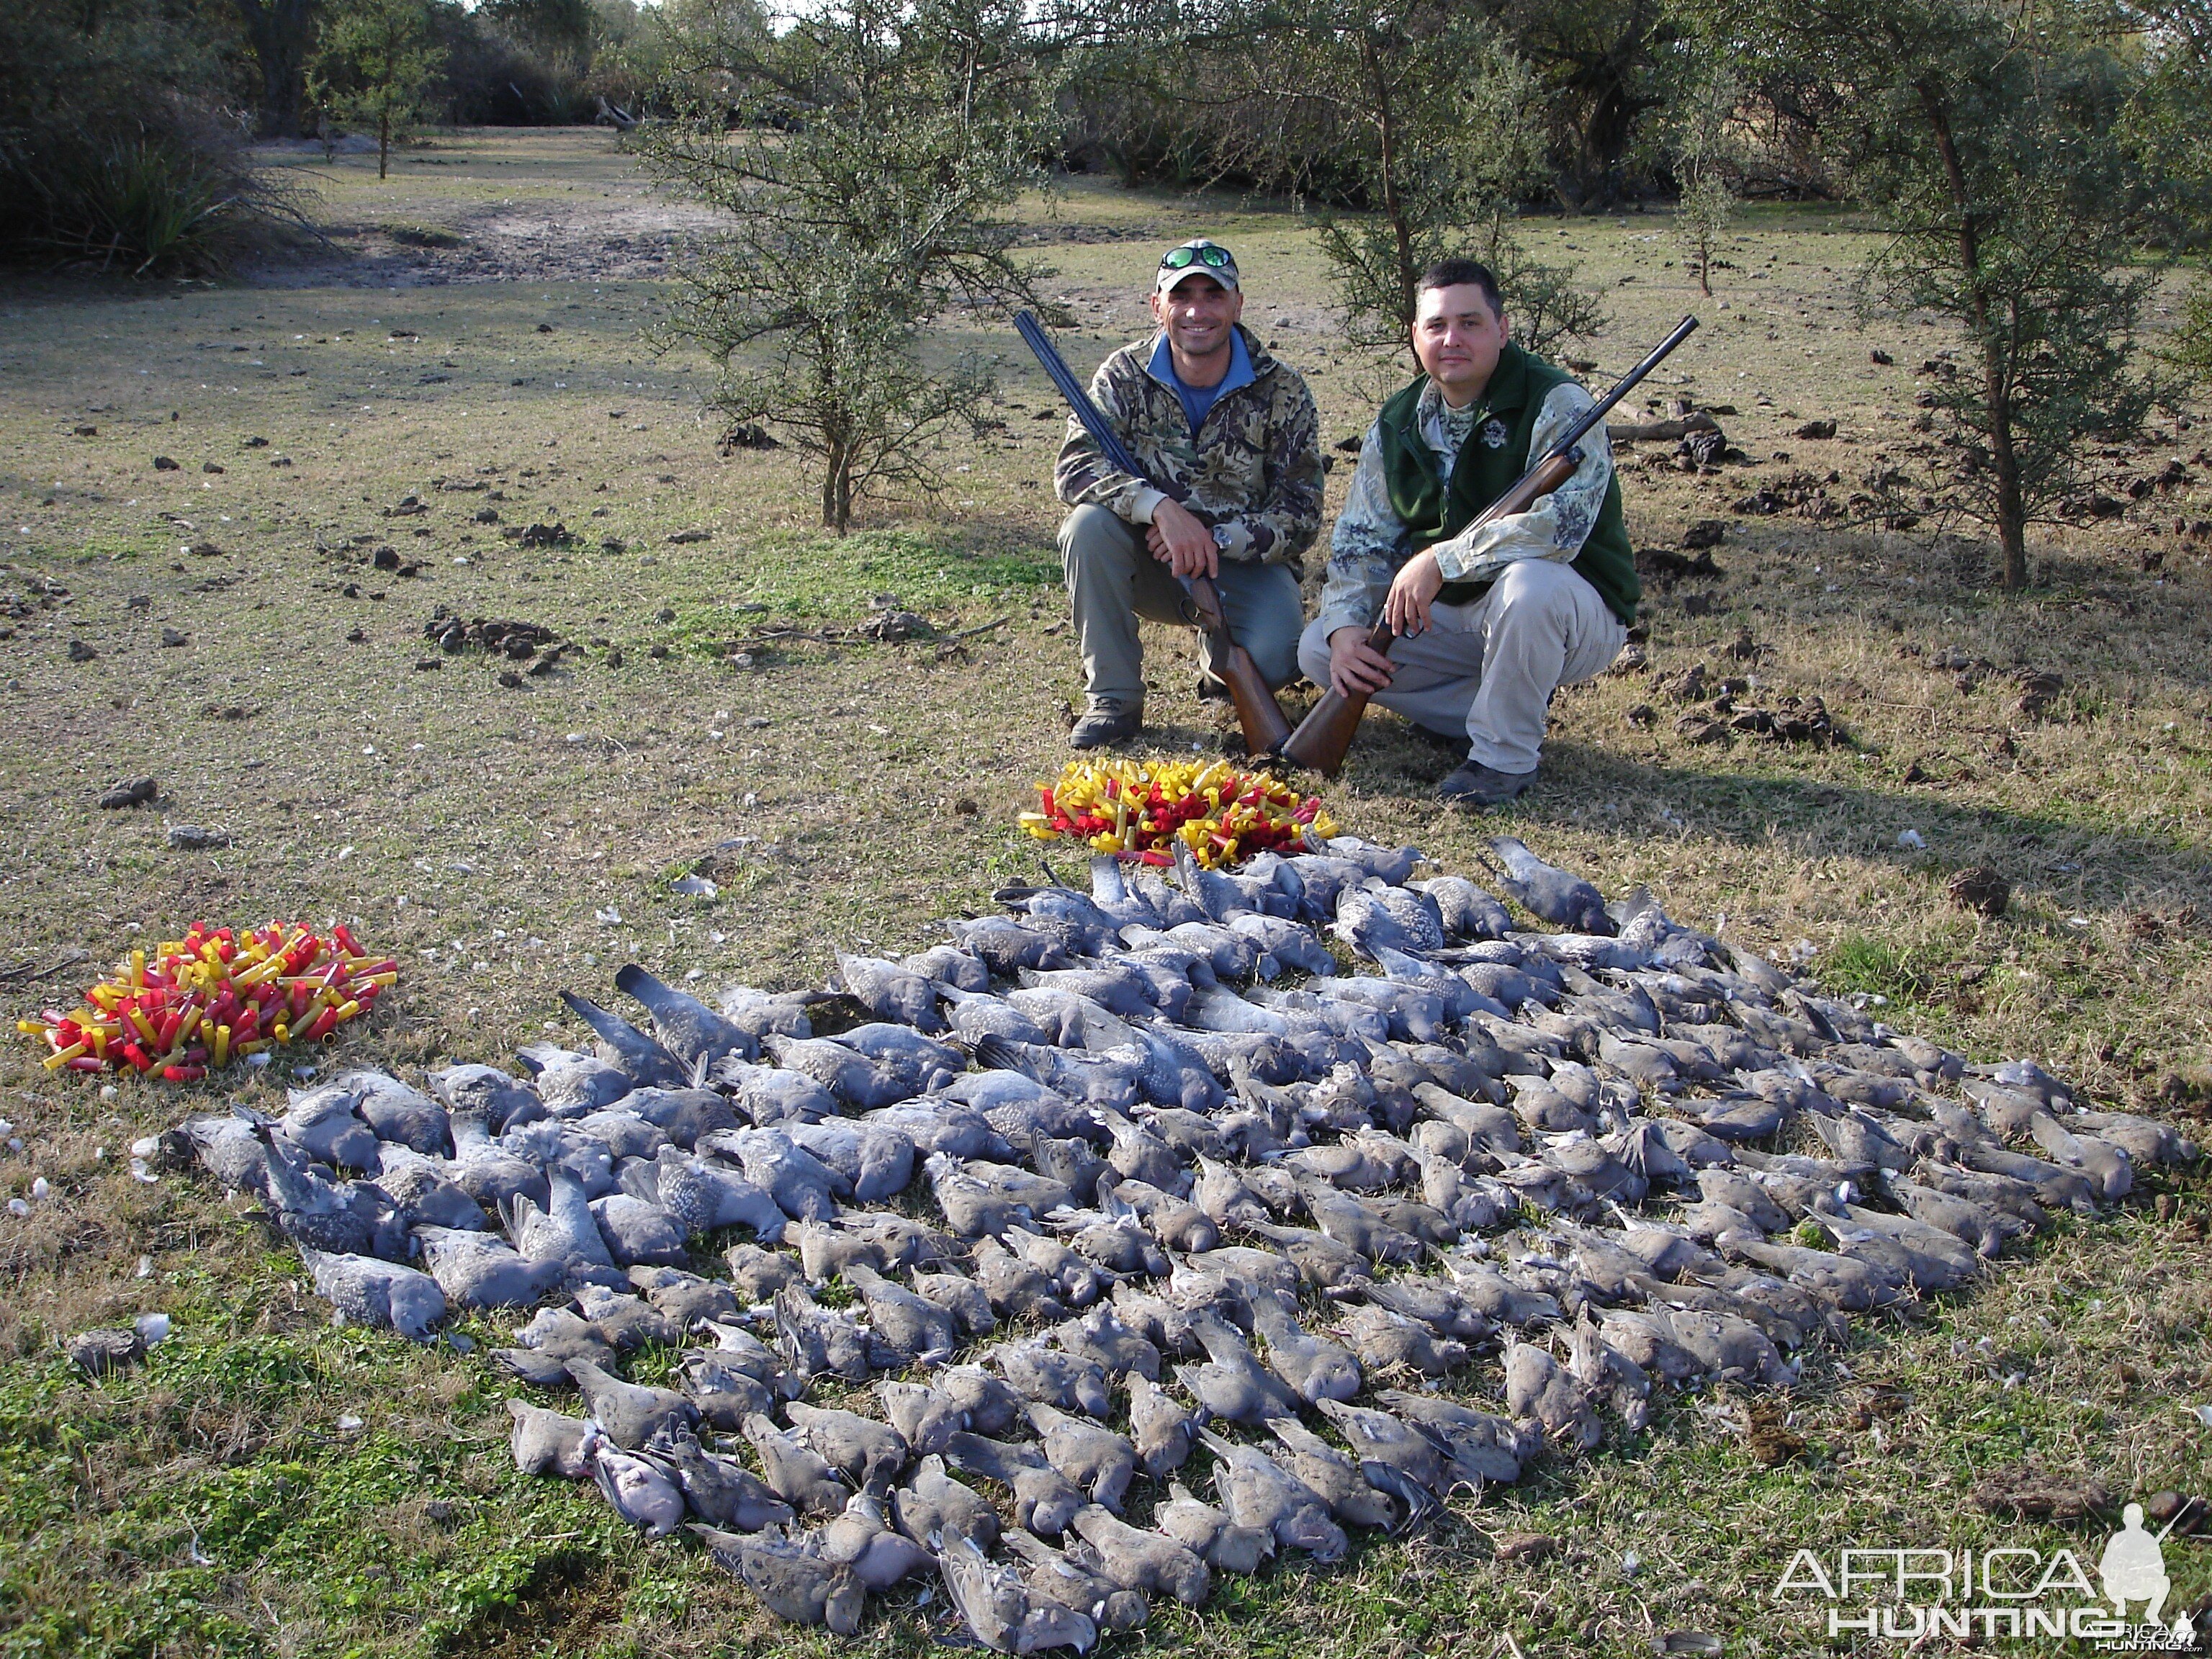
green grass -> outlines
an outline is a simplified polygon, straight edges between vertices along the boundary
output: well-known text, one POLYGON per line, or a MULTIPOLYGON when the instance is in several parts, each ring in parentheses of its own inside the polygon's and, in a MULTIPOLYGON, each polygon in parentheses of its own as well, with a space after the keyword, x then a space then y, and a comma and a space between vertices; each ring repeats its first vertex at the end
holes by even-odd
MULTIPOLYGON (((254 287, 15 284, 0 295, 0 757, 2 967, 82 948, 100 963, 188 918, 343 917, 405 967, 389 1006, 330 1058, 421 1069, 580 1035, 555 993, 607 995, 618 963, 777 987, 821 983, 832 947, 919 948, 931 922, 1036 869, 1012 819, 1066 757, 1060 704, 1081 690, 1055 580, 1053 394, 1008 337, 949 329, 941 347, 1006 356, 1006 428, 946 452, 945 496, 869 502, 851 538, 819 532, 813 483, 793 450, 715 454, 704 362, 648 349, 666 283, 629 258, 656 206, 601 136, 466 134, 380 185, 371 160, 290 161, 360 262, 254 287), (609 641, 516 691, 476 653, 417 672, 434 605, 609 641), (702 647, 764 629, 842 634, 884 593, 951 630, 1010 618, 957 650, 803 641, 738 668, 702 647), (164 806, 107 814, 91 801, 114 778, 154 773, 164 806), (558 518, 577 545, 525 551, 498 530, 558 518), (164 818, 228 830, 220 853, 170 850, 164 818), (391 266, 392 223, 457 236, 391 266), (712 858, 717 899, 681 898, 665 881, 712 858), (374 571, 380 543, 424 562, 412 581, 374 571), (599 214, 634 246, 602 250, 599 214)), ((1530 222, 1546 255, 1583 260, 1618 318, 1593 355, 1616 371, 1690 308, 1705 321, 1655 392, 1738 404, 1727 429, 1757 460, 1709 478, 1620 458, 1633 537, 1660 547, 1705 517, 1729 523, 1712 613, 1650 599, 1650 668, 1560 695, 1541 783, 1504 821, 1449 813, 1427 794, 1443 761, 1377 714, 1326 798, 1346 826, 1465 869, 1502 828, 1617 893, 1645 882, 1673 915, 1777 955, 1802 943, 1832 990, 1890 997, 1882 1017, 1984 1060, 2033 1054, 2112 1105, 2175 1114, 2201 1139, 2212 1103, 2212 580, 2171 517, 2212 517, 2203 484, 2161 504, 2164 570, 2141 569, 2150 513, 2037 542, 2038 587, 2013 600, 1963 584, 1950 555, 1912 540, 1728 514, 1752 479, 1814 465, 1849 472, 1908 442, 1912 375, 1935 331, 1850 321, 1844 283, 1869 243, 1844 213, 1765 204, 1747 211, 1711 306, 1682 277, 1662 214, 1530 222), (1730 674, 1748 629, 1759 692, 1820 694, 1852 746, 1691 745, 1663 686, 1696 663, 1730 674), (1992 921, 1951 908, 1947 876, 1982 862, 2010 878, 2014 907, 1992 921), (2013 713, 2002 672, 2057 670, 2068 689, 2040 720, 2013 713), (1923 664, 1951 646, 2000 667, 1968 690, 1923 664), (1843 422, 1825 443, 1790 435, 1814 416, 1843 422)), ((173 1089, 48 1077, 14 1044, 0 1051, 0 1108, 27 1146, 0 1158, 0 1197, 53 1185, 27 1222, 0 1216, 0 1655, 849 1654, 854 1645, 780 1627, 688 1540, 640 1544, 587 1492, 513 1474, 488 1319, 471 1355, 331 1328, 294 1261, 191 1174, 144 1187, 121 1171, 130 1140, 242 1091, 281 1109, 280 1079, 173 1089), (158 1308, 179 1330, 142 1373, 94 1386, 68 1371, 58 1340, 158 1308)), ((2197 1179, 2152 1179, 2125 1211, 2054 1232, 1972 1293, 1863 1320, 1778 1401, 1804 1450, 1771 1467, 1753 1455, 1738 1392, 1694 1391, 1590 1456, 1552 1454, 1425 1535, 1366 1542, 1338 1570, 1279 1569, 1110 1645, 1115 1654, 1647 1656, 1668 1631, 1713 1631, 1734 1656, 1827 1652, 1813 1613, 1769 1594, 1798 1546, 2100 1547, 2112 1518, 2060 1524, 1986 1510, 1975 1486, 2022 1462, 2127 1496, 2212 1490, 2196 1406, 2212 1404, 2210 1206, 2197 1179), (1555 1539, 1547 1559, 1504 1559, 1507 1533, 1555 1539)), ((1364 428, 1373 379, 1336 345, 1318 252, 1292 215, 1228 197, 1133 194, 1072 180, 1042 248, 1085 323, 1063 343, 1078 373, 1134 332, 1156 249, 1201 229, 1237 247, 1261 334, 1310 375, 1328 441, 1364 428)), ((1148 629, 1149 714, 1161 750, 1219 749, 1225 717, 1192 697, 1188 641, 1148 629)), ((878 1603, 863 1640, 919 1656, 952 1633, 920 1585, 878 1603)), ((2175 1606, 2212 1591, 2212 1547, 2172 1539, 2175 1606)), ((76 969, 13 992, 18 1012, 66 994, 76 969)), ((1495 1400, 1490 1358, 1467 1386, 1495 1400)))

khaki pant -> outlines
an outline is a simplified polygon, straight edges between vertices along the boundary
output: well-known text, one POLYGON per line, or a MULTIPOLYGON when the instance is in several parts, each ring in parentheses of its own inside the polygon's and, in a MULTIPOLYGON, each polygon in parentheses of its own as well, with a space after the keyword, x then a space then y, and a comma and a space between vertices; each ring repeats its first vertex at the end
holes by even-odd
MULTIPOLYGON (((1063 522, 1059 538, 1089 696, 1118 700, 1127 708, 1140 709, 1146 698, 1138 618, 1169 623, 1189 623, 1183 588, 1146 545, 1144 532, 1101 507, 1080 505, 1063 522)), ((1287 566, 1223 560, 1216 582, 1231 635, 1248 652, 1271 688, 1285 685, 1299 673, 1299 635, 1304 619, 1297 580, 1287 566)), ((1200 639, 1200 670, 1212 672, 1200 639)))
MULTIPOLYGON (((1537 768, 1551 696, 1559 685, 1591 678, 1610 665, 1626 641, 1626 629, 1592 586, 1565 564, 1531 558, 1510 564, 1485 593, 1469 605, 1432 606, 1431 627, 1422 635, 1400 639, 1390 647, 1395 677, 1373 701, 1432 731, 1449 734, 1465 729, 1473 761, 1501 772, 1523 775, 1537 768)), ((1299 664, 1316 685, 1328 684, 1329 641, 1318 623, 1307 629, 1299 644, 1299 664)))

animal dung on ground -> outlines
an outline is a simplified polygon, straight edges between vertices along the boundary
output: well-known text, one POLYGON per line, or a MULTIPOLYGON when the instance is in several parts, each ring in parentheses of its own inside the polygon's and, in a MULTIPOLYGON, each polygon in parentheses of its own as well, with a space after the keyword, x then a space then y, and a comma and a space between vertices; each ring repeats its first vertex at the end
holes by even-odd
MULTIPOLYGON (((1450 1497, 1640 1429, 1656 1392, 1726 1382, 1745 1389, 1751 1455, 1778 1462, 1801 1446, 1771 1395, 1859 1313, 1974 1283, 2051 1214, 2125 1199, 2137 1166, 2192 1162, 2197 1149, 2160 1121, 2103 1109, 2032 1060, 1975 1066, 1778 964, 1674 920, 1641 888, 1615 899, 1511 837, 1490 842, 1498 894, 1453 874, 1417 880, 1418 851, 1311 836, 1226 870, 1095 859, 1090 884, 1003 888, 1001 916, 945 921, 949 941, 902 959, 841 955, 838 996, 729 987, 711 1006, 632 965, 614 979, 641 1022, 572 994, 589 1047, 530 1043, 517 1073, 468 1062, 430 1073, 426 1091, 366 1071, 293 1092, 286 1113, 193 1116, 181 1133, 216 1180, 259 1199, 340 1319, 428 1340, 451 1310, 513 1309, 514 1340, 487 1363, 559 1398, 509 1403, 519 1468, 596 1485, 616 1512, 651 1538, 692 1535, 781 1618, 852 1634, 876 1595, 921 1576, 944 1587, 931 1612, 996 1651, 1080 1650, 1281 1555, 1340 1561, 1360 1534, 1425 1525, 1450 1497), (623 1370, 648 1344, 678 1357, 632 1380, 623 1370), (817 1033, 825 1002, 866 1022, 817 1033)), ((1977 1501, 2057 1516, 2070 1499, 2023 1478, 1977 1501)), ((1535 1559, 1552 1540, 1500 1536, 1501 1559, 1535 1559)))

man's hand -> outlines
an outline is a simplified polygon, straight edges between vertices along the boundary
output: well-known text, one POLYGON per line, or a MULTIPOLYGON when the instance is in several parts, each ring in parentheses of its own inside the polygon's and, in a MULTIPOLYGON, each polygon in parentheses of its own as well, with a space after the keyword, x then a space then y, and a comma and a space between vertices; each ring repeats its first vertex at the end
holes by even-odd
POLYGON ((1347 625, 1329 634, 1331 687, 1340 695, 1347 697, 1356 695, 1370 694, 1389 686, 1394 674, 1393 665, 1388 657, 1367 645, 1368 629, 1347 625))
POLYGON ((1443 586, 1443 580, 1434 551, 1425 551, 1409 559, 1396 574, 1383 605, 1383 617, 1389 623, 1395 633, 1401 636, 1418 635, 1428 628, 1431 604, 1443 586))
POLYGON ((1203 574, 1211 579, 1218 574, 1219 550, 1209 529, 1182 505, 1164 498, 1156 507, 1146 538, 1153 556, 1167 565, 1176 576, 1186 579, 1203 574))

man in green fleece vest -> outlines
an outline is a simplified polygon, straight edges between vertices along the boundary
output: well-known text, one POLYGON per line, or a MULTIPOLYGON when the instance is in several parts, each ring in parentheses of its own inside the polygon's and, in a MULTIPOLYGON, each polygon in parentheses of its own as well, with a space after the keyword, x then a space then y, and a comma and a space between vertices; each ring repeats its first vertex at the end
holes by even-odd
POLYGON ((1583 462, 1565 483, 1525 511, 1469 531, 1471 521, 1520 477, 1593 400, 1569 375, 1514 345, 1493 274, 1473 259, 1449 259, 1424 272, 1419 285, 1412 344, 1425 374, 1385 404, 1366 437, 1345 507, 1336 522, 1319 615, 1300 640, 1299 662, 1307 677, 1347 694, 1363 691, 1454 746, 1468 744, 1468 757, 1437 786, 1443 799, 1479 806, 1503 805, 1534 781, 1551 696, 1559 685, 1595 677, 1620 653, 1640 593, 1603 426, 1583 440, 1583 462), (1388 618, 1397 637, 1386 656, 1365 644, 1376 619, 1388 618))

